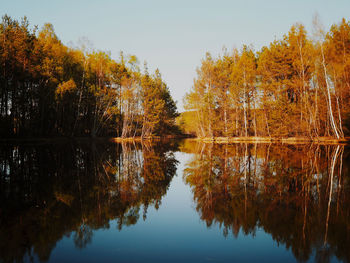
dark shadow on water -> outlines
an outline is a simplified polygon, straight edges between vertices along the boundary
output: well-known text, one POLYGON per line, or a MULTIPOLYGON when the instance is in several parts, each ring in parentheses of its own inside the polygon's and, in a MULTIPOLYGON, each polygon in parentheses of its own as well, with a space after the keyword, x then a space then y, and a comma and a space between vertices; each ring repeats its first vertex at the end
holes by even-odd
POLYGON ((82 249, 93 240, 93 230, 110 227, 110 220, 116 219, 119 231, 126 226, 136 224, 140 218, 146 219, 148 207, 152 206, 157 209, 160 205, 162 198, 166 193, 172 179, 176 172, 177 162, 172 152, 178 148, 176 143, 139 144, 133 143, 126 143, 122 144, 87 142, 39 144, 18 144, 12 142, 0 144, 0 262, 22 262, 37 256, 40 261, 48 261, 51 253, 57 242, 65 236, 72 236, 77 248, 82 249))

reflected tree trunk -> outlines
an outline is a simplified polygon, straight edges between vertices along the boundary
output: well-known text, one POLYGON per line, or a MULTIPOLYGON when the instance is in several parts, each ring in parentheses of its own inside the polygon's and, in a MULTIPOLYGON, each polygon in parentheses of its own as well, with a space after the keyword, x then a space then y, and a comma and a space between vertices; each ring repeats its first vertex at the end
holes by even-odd
POLYGON ((325 230, 324 245, 326 245, 327 241, 328 229, 330 213, 331 202, 332 198, 333 186, 333 180, 334 176, 335 168, 338 158, 340 148, 339 144, 334 151, 332 155, 332 157, 329 174, 330 174, 329 185, 329 195, 328 200, 327 213, 325 230))

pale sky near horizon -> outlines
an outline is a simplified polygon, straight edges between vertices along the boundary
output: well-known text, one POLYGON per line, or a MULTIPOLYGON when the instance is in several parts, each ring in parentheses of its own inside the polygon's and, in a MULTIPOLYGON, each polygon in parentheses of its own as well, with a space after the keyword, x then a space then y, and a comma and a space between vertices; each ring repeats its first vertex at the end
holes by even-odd
POLYGON ((350 19, 350 0, 247 0, 243 1, 225 0, 179 0, 175 1, 159 0, 132 0, 126 1, 98 0, 94 1, 90 0, 2 0, 0 7, 0 15, 8 14, 17 20, 26 15, 32 26, 37 24, 40 29, 47 22, 52 23, 58 36, 64 44, 77 43, 80 38, 88 38, 96 50, 110 51, 114 59, 118 60, 120 51, 126 54, 134 54, 139 58, 141 66, 146 60, 150 71, 159 68, 164 80, 168 85, 172 95, 177 102, 179 110, 183 110, 182 97, 189 91, 196 76, 196 69, 207 51, 216 56, 221 53, 224 46, 230 51, 234 47, 239 48, 244 44, 252 45, 257 50, 275 39, 279 39, 288 32, 291 26, 297 22, 304 24, 311 35, 313 15, 317 12, 327 31, 332 24, 340 22, 342 18, 350 19))

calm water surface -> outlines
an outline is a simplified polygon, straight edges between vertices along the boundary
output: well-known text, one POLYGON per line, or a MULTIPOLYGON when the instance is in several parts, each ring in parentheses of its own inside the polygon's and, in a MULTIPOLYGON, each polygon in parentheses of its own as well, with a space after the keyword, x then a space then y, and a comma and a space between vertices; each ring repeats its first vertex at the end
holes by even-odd
POLYGON ((246 144, 221 145, 196 143, 190 140, 140 144, 132 143, 119 144, 88 141, 42 143, 0 143, 0 262, 350 262, 350 156, 348 146, 336 145, 319 146, 315 145, 246 144))

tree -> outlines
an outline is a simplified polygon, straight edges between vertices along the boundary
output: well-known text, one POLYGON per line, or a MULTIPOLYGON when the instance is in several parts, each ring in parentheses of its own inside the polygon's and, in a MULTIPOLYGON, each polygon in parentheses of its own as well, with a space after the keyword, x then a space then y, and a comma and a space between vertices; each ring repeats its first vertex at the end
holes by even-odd
POLYGON ((7 137, 12 136, 115 136, 128 137, 158 135, 176 132, 175 119, 177 115, 176 106, 166 85, 161 78, 159 71, 153 76, 141 75, 136 56, 129 56, 128 61, 122 56, 119 62, 113 60, 108 52, 89 50, 83 44, 81 48, 76 48, 65 46, 55 33, 53 25, 48 23, 37 33, 36 28, 30 30, 29 23, 25 17, 19 22, 5 15, 0 26, 0 134, 7 137))
POLYGON ((214 99, 214 62, 210 54, 206 52, 206 56, 202 63, 201 67, 197 69, 197 73, 198 77, 194 81, 193 87, 191 92, 186 95, 185 100, 185 108, 188 109, 195 110, 197 113, 197 121, 199 128, 199 135, 202 137, 213 137, 213 129, 212 125, 213 121, 215 104, 214 99))
POLYGON ((154 135, 154 131, 161 121, 161 115, 165 108, 165 103, 160 96, 161 88, 160 83, 155 81, 150 75, 146 72, 142 79, 141 83, 142 87, 142 93, 143 115, 143 123, 141 137, 146 138, 154 135))

